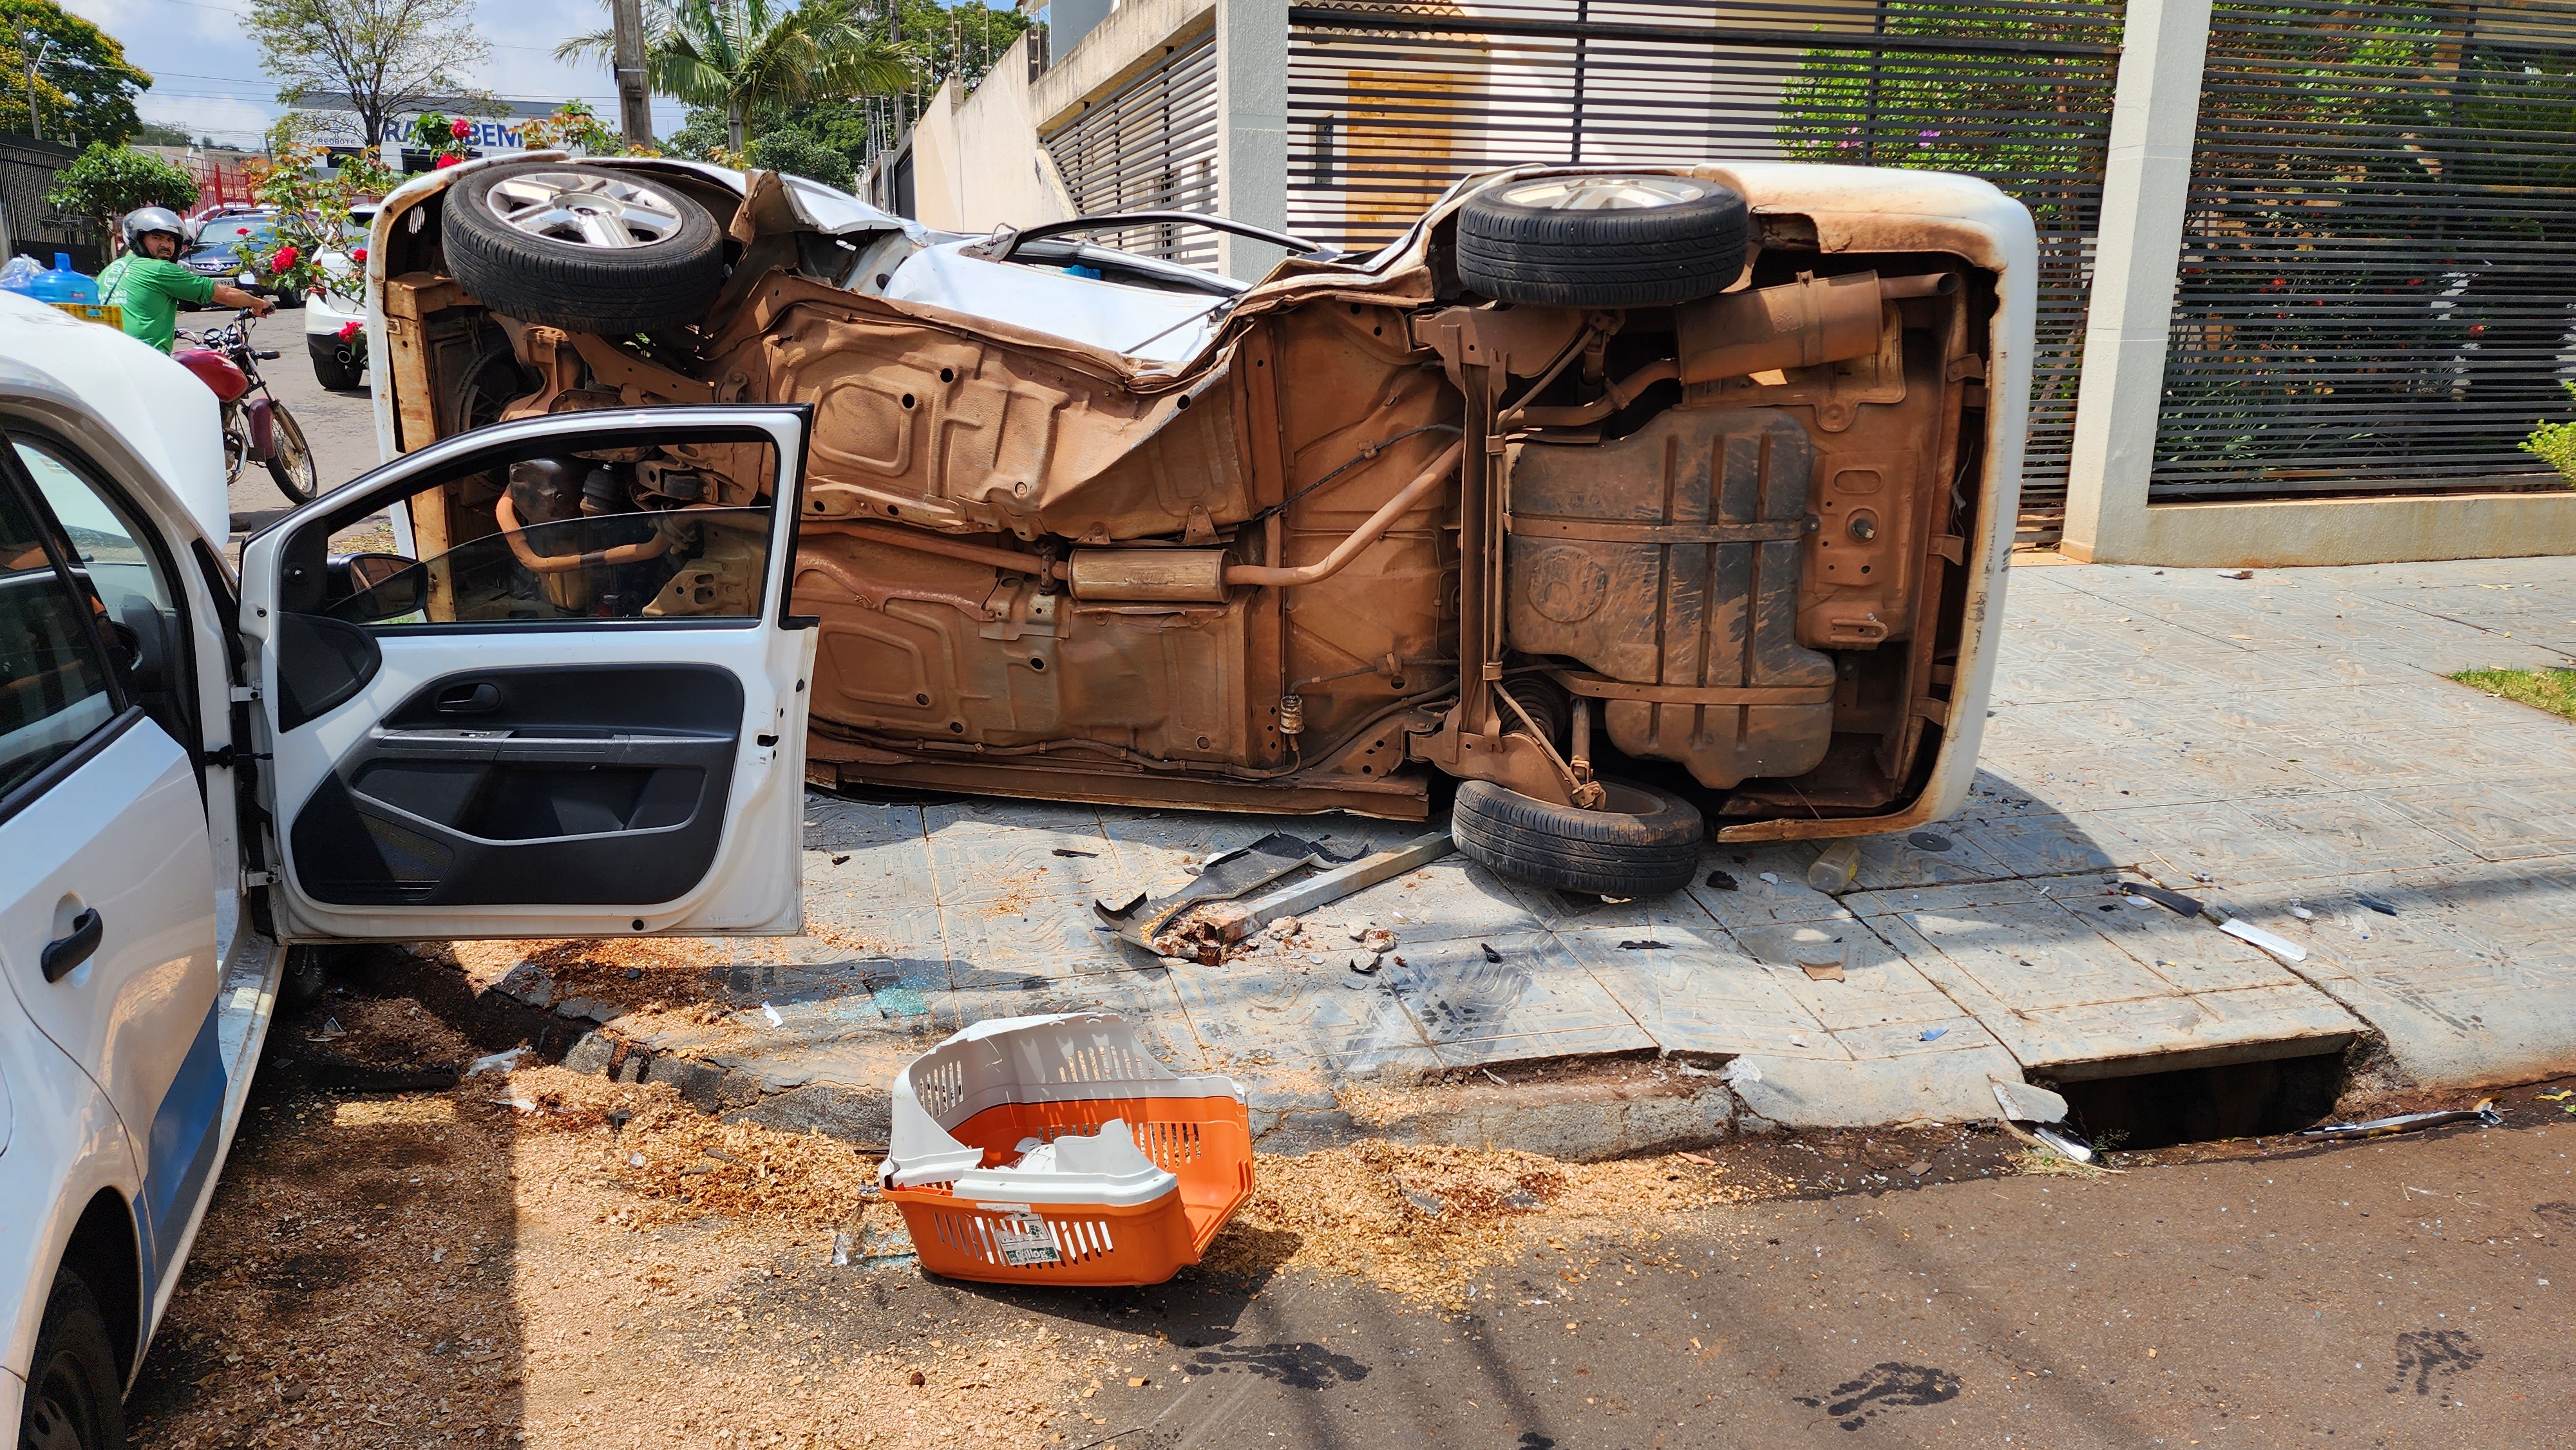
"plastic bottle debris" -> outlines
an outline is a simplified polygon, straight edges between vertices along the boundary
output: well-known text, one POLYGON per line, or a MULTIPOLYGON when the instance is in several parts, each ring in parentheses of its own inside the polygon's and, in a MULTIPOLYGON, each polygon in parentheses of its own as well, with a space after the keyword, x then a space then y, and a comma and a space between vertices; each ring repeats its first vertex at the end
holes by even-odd
POLYGON ((1849 889, 1855 880, 1860 864, 1860 849, 1857 840, 1844 839, 1827 846, 1809 867, 1806 876, 1809 885, 1815 890, 1829 894, 1839 894, 1849 889))
POLYGON ((527 1049, 524 1044, 502 1052, 496 1053, 476 1059, 468 1068, 465 1075, 472 1076, 495 1071, 505 1074, 515 1069, 527 1049))
POLYGON ((2308 955, 2306 948, 2240 919, 2230 919, 2220 926, 2222 932, 2245 941, 2287 963, 2302 963, 2308 955))
POLYGON ((2300 1131, 2297 1136, 2308 1139, 2335 1140, 2374 1138, 2417 1131, 2445 1125, 2474 1122, 2489 1127, 2502 1125, 2503 1117, 2491 1098, 2482 1100, 2470 1108, 2413 1113, 2369 1120, 2321 1125, 2300 1131))
POLYGON ((1918 1036, 1919 1041, 1928 1042, 1935 1041, 1947 1033, 1949 1029, 1945 1027, 1925 1028, 1918 1036))

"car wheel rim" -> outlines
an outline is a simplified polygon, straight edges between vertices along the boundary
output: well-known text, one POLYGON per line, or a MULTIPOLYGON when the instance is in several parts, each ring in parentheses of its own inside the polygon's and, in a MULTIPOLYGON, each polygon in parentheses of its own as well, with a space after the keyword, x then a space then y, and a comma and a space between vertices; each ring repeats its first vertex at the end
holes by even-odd
POLYGON ((1667 207, 1698 200, 1705 194, 1704 186, 1687 178, 1656 176, 1582 176, 1537 178, 1504 188, 1500 198, 1510 204, 1543 209, 1578 211, 1628 211, 1667 207))
POLYGON ((570 172, 537 172, 506 177, 492 184, 484 204, 501 223, 526 235, 597 249, 631 249, 650 246, 675 238, 683 225, 679 204, 658 191, 623 179, 570 172))
POLYGON ((78 1369, 57 1360, 52 1371, 39 1381, 40 1393, 29 1395, 22 1435, 27 1450, 94 1450, 82 1428, 92 1420, 89 1397, 83 1392, 78 1369))

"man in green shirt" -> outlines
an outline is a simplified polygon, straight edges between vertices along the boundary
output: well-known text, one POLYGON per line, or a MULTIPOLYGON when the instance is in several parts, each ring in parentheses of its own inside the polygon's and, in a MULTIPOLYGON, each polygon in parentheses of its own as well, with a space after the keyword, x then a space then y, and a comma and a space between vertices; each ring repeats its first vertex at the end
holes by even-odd
POLYGON ((178 215, 166 208, 152 207, 129 213, 122 223, 129 251, 102 270, 98 280, 101 303, 123 308, 123 331, 168 353, 175 347, 177 306, 181 303, 248 308, 261 317, 273 310, 274 304, 228 284, 195 273, 174 261, 182 247, 183 227, 178 215))

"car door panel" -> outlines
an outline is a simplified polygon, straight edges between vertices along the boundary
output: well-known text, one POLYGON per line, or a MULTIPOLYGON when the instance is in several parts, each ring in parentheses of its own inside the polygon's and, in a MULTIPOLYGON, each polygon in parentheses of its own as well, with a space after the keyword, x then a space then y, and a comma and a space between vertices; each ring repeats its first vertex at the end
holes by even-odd
MULTIPOLYGON (((193 1158, 198 1148, 176 1124, 164 1152, 152 1144, 156 1121, 214 1007, 217 982, 212 864, 203 803, 188 757, 159 727, 131 706, 84 760, 0 825, 0 963, 30 1020, 95 1080, 115 1110, 149 1176, 193 1158), (99 942, 83 961, 49 982, 42 964, 42 946, 68 937, 82 912, 96 912, 99 942)), ((217 1061, 212 1095, 220 1103, 224 1077, 217 1061)))
MULTIPOLYGON (((287 940, 793 932, 801 928, 799 885, 804 719, 813 635, 783 616, 804 458, 805 409, 716 407, 597 411, 500 424, 411 455, 288 517, 245 549, 243 634, 257 641, 271 753, 267 790, 282 850, 271 910, 287 940), (562 460, 647 452, 660 440, 742 436, 747 429, 776 447, 772 512, 757 618, 614 617, 561 574, 529 573, 510 594, 508 555, 454 550, 441 586, 453 596, 478 588, 498 609, 519 598, 533 618, 429 617, 367 627, 322 615, 312 586, 323 558, 298 522, 330 524, 380 497, 389 503, 447 470, 560 446, 562 460), (596 621, 572 613, 574 603, 604 610, 596 621)), ((495 527, 521 560, 547 557, 538 526, 495 527)))
POLYGON ((384 719, 302 808, 292 825, 299 883, 318 899, 340 904, 511 905, 551 902, 640 906, 673 899, 705 876, 717 856, 743 713, 741 684, 731 672, 706 665, 656 664, 468 671, 430 681, 384 719))

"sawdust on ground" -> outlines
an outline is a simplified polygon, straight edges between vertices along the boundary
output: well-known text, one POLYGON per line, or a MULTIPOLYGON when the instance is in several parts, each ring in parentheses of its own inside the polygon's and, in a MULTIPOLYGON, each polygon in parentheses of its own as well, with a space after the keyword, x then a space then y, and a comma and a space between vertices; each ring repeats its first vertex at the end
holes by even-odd
POLYGON ((229 1450, 278 1445, 747 1447, 1027 1445, 1083 1443, 1095 1433, 1079 1384, 1108 1372, 1118 1347, 1072 1338, 1032 1317, 974 1342, 925 1339, 884 1309, 886 1274, 827 1269, 834 1224, 888 1210, 856 1199, 869 1166, 841 1144, 705 1119, 659 1086, 625 1086, 546 1069, 471 1078, 449 1093, 342 1099, 265 1092, 245 1128, 128 1413, 145 1450, 229 1450))
POLYGON ((1283 1270, 1351 1274, 1392 1292, 1463 1310, 1468 1288, 1482 1269, 1571 1239, 1653 1243, 1683 1214, 1705 1229, 1707 1211, 1764 1197, 1775 1188, 1765 1173, 1747 1173, 1694 1154, 1579 1165, 1514 1151, 1400 1145, 1374 1139, 1298 1157, 1257 1159, 1254 1194, 1210 1247, 1204 1267, 1213 1273, 1249 1275, 1283 1270))
POLYGON ((481 1054, 466 1038, 410 997, 368 998, 333 995, 303 1013, 291 1028, 292 1039, 346 1062, 363 1065, 411 1066, 437 1064, 458 1068, 481 1054))

